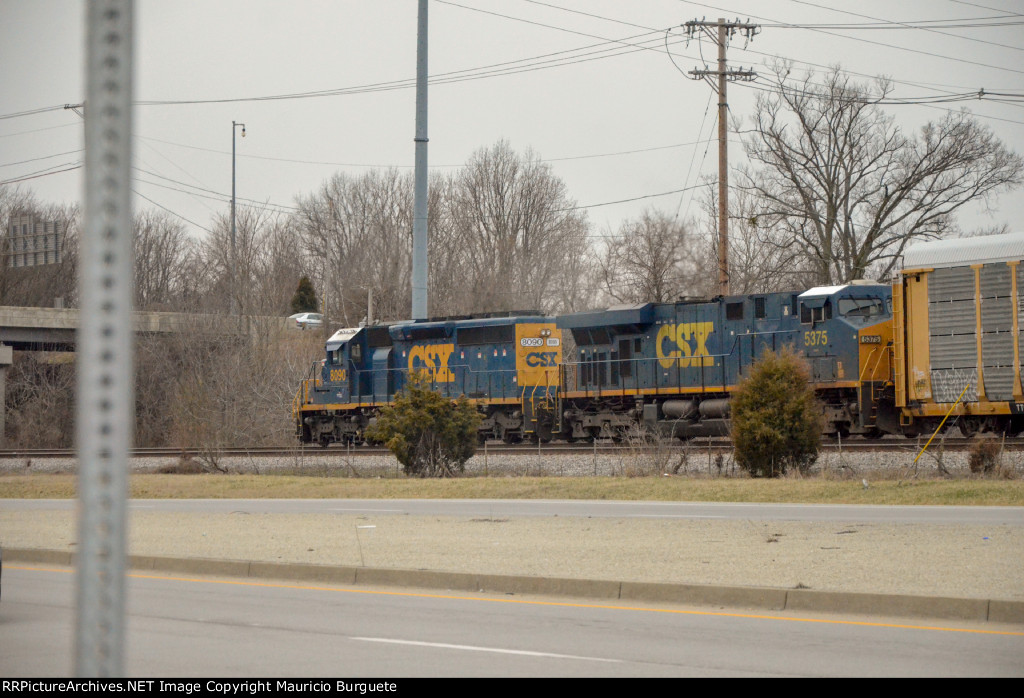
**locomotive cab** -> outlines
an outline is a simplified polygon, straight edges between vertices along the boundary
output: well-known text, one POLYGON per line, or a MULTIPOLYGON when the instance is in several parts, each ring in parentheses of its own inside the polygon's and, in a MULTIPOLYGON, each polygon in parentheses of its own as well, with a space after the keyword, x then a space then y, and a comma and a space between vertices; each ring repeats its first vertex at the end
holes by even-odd
POLYGON ((798 345, 810 368, 812 380, 824 405, 830 432, 839 434, 858 433, 872 436, 895 429, 892 382, 892 292, 890 286, 871 283, 854 283, 845 285, 812 288, 796 297, 801 332, 798 345))
POLYGON ((364 368, 363 363, 365 339, 361 328, 344 328, 335 332, 328 340, 325 347, 326 355, 321 371, 321 383, 323 388, 331 392, 332 402, 349 403, 353 394, 358 394, 358 379, 364 368))

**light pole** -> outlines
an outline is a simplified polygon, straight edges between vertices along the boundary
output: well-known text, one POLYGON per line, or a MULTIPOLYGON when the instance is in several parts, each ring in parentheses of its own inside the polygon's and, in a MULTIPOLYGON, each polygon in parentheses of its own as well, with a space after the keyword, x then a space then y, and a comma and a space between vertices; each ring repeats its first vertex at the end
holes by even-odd
POLYGON ((235 176, 236 169, 235 144, 236 140, 235 136, 237 127, 241 127, 241 136, 246 137, 245 124, 232 121, 232 174, 231 217, 231 258, 230 262, 231 300, 231 311, 233 315, 238 315, 236 280, 237 259, 236 244, 236 218, 235 211, 236 207, 235 176))

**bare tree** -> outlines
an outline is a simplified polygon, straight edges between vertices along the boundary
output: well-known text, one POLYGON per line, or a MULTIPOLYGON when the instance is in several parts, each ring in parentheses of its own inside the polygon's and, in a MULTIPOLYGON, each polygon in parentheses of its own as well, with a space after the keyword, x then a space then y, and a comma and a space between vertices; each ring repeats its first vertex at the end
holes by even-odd
POLYGON ((698 256, 694 237, 683 223, 665 212, 648 209, 637 219, 624 221, 617 234, 607 237, 604 252, 600 257, 601 278, 607 295, 619 302, 666 302, 674 300, 683 295, 693 294, 698 285, 698 256))
POLYGON ((157 310, 168 311, 181 309, 181 296, 190 282, 188 276, 189 260, 194 244, 187 234, 183 225, 166 213, 147 210, 135 214, 133 222, 134 276, 135 309, 140 310, 157 310))
POLYGON ((369 172, 357 178, 338 173, 325 182, 318 192, 299 200, 299 211, 294 217, 294 224, 309 261, 311 278, 321 294, 328 318, 335 324, 354 326, 367 314, 367 297, 372 290, 377 317, 408 317, 411 301, 412 179, 393 170, 369 172))
POLYGON ((753 135, 744 141, 751 167, 742 171, 738 185, 760 199, 759 224, 781 232, 784 241, 809 259, 817 283, 839 283, 862 277, 870 267, 888 276, 907 243, 916 239, 941 236, 955 229, 955 212, 969 202, 985 201, 1021 183, 1023 160, 963 110, 924 125, 918 137, 906 136, 879 104, 892 91, 888 80, 877 79, 873 95, 867 85, 857 84, 837 67, 822 77, 810 72, 793 85, 788 64, 775 65, 774 90, 758 96, 753 135))
POLYGON ((8 372, 5 396, 6 422, 7 446, 26 448, 65 448, 72 445, 74 433, 75 365, 71 354, 36 352, 16 352, 13 364, 8 372))
MULTIPOLYGON (((194 279, 194 292, 190 305, 195 311, 210 313, 228 313, 233 305, 244 315, 267 313, 274 314, 287 314, 287 301, 269 304, 267 295, 268 269, 279 262, 271 258, 272 254, 283 251, 281 241, 274 242, 276 236, 288 234, 280 230, 286 225, 283 218, 265 207, 253 206, 238 206, 236 210, 236 230, 234 252, 231 243, 230 219, 226 214, 216 217, 212 232, 199 244, 196 258, 185 263, 194 279)), ((297 277, 284 285, 291 287, 272 295, 278 301, 293 290, 297 277)), ((290 247, 297 254, 298 244, 290 247)), ((286 243, 283 249, 290 249, 286 243)))
MULTIPOLYGON (((759 201, 750 190, 735 189, 730 195, 729 256, 729 277, 731 294, 765 293, 803 288, 815 284, 815 277, 803 252, 787 242, 786 234, 757 215, 759 201)), ((716 273, 718 261, 718 190, 716 181, 709 181, 700 200, 704 215, 702 219, 703 228, 694 247, 694 253, 698 258, 699 296, 712 297, 719 293, 716 273)))
POLYGON ((520 156, 506 142, 502 141, 492 147, 478 150, 470 158, 465 168, 453 177, 450 195, 444 203, 448 208, 444 215, 451 228, 452 243, 462 251, 460 274, 466 281, 466 310, 478 311, 521 309, 554 310, 561 301, 560 291, 574 255, 585 254, 588 243, 586 217, 569 197, 564 183, 531 150, 520 156))

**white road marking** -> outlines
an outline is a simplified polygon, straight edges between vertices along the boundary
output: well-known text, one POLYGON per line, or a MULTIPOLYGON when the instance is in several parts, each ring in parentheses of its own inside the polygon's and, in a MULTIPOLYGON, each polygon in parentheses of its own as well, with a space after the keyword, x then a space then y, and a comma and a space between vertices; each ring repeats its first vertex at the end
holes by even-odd
POLYGON ((662 518, 685 519, 726 519, 726 516, 712 515, 699 515, 677 514, 637 514, 631 516, 634 518, 662 518))
POLYGON ((350 640, 430 647, 468 651, 485 652, 553 658, 616 663, 621 663, 622 660, 580 656, 520 650, 516 650, 453 644, 383 638, 357 637, 351 637, 350 640))
POLYGON ((403 509, 385 509, 363 508, 332 508, 327 511, 356 512, 398 512, 400 513, 404 511, 403 509))

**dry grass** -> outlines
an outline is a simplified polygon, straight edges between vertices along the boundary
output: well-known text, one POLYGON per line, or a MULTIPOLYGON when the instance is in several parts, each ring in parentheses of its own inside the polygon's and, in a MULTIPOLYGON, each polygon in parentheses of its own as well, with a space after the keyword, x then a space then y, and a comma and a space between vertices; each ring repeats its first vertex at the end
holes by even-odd
MULTIPOLYGON (((428 498, 565 499, 678 501, 878 504, 923 505, 987 505, 1024 506, 1024 480, 970 479, 872 480, 866 490, 859 480, 832 480, 818 477, 757 480, 742 478, 650 477, 469 477, 446 480, 391 478, 384 479, 282 475, 168 474, 137 474, 129 479, 133 498, 428 498)), ((75 476, 66 474, 0 475, 0 498, 70 498, 75 496, 75 476)))

